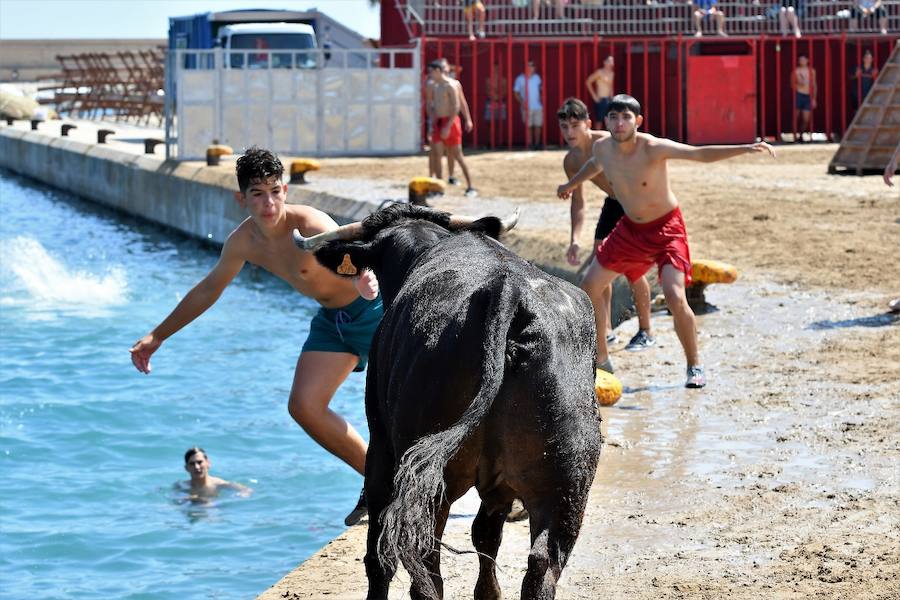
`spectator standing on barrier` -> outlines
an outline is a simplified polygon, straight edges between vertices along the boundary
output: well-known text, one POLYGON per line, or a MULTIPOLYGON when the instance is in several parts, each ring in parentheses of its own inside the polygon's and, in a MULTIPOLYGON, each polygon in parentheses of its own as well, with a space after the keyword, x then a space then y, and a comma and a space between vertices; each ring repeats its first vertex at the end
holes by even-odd
POLYGON ((718 0, 693 0, 695 7, 693 15, 696 30, 695 37, 702 37, 702 21, 706 16, 715 21, 716 25, 716 33, 720 36, 727 36, 724 30, 725 18, 725 13, 716 5, 718 0))
POLYGON ((816 107, 817 86, 815 69, 810 66, 808 59, 804 54, 798 58, 798 64, 792 73, 791 80, 791 87, 795 94, 794 131, 794 142, 798 141, 797 119, 800 118, 799 142, 803 143, 803 133, 808 131, 812 142, 812 112, 816 107))
POLYGON ((480 0, 464 0, 464 12, 467 23, 469 36, 469 40, 473 42, 476 38, 475 23, 476 16, 478 20, 477 38, 485 38, 485 21, 486 11, 484 6, 480 0))
POLYGON ((504 95, 507 85, 507 79, 502 75, 502 71, 499 64, 494 64, 486 81, 486 98, 484 116, 484 121, 489 127, 492 122, 494 123, 495 131, 500 140, 503 138, 504 125, 507 119, 507 108, 504 95))
POLYGON ((799 39, 802 35, 799 28, 798 13, 801 7, 801 0, 781 0, 781 7, 779 11, 779 19, 781 34, 783 36, 789 35, 789 28, 793 28, 793 35, 799 39))
POLYGON ((533 149, 541 149, 541 134, 543 122, 543 107, 541 99, 541 91, 542 81, 540 76, 535 71, 534 62, 529 60, 525 68, 525 72, 519 75, 514 82, 514 94, 519 103, 523 121, 526 128, 526 144, 533 149))
POLYGON ((467 183, 466 196, 476 196, 477 192, 472 185, 471 178, 461 150, 462 138, 462 127, 459 115, 461 108, 460 92, 458 88, 459 84, 448 76, 444 69, 446 62, 441 60, 436 60, 429 64, 429 73, 434 82, 433 95, 433 126, 431 140, 432 147, 437 157, 435 164, 436 171, 435 176, 440 179, 442 175, 442 167, 440 158, 446 149, 449 157, 456 160, 460 165, 467 183))
POLYGON ((862 64, 855 67, 851 74, 850 95, 853 101, 853 105, 858 109, 862 102, 866 98, 878 75, 878 69, 874 64, 874 59, 871 50, 864 50, 862 58, 862 64))
POLYGON ((858 0, 858 4, 851 9, 852 14, 855 19, 851 18, 849 24, 851 31, 855 31, 859 27, 863 27, 863 20, 871 16, 877 21, 880 32, 883 36, 887 34, 887 14, 883 6, 882 0, 858 0))
POLYGON ((614 58, 610 55, 605 58, 602 67, 596 70, 587 78, 586 83, 589 93, 593 101, 596 125, 602 128, 604 125, 604 121, 609 103, 614 93, 614 58))
POLYGON ((564 6, 567 0, 532 0, 532 19, 535 20, 539 19, 540 13, 540 8, 541 4, 552 5, 555 7, 555 18, 559 20, 564 19, 564 6))

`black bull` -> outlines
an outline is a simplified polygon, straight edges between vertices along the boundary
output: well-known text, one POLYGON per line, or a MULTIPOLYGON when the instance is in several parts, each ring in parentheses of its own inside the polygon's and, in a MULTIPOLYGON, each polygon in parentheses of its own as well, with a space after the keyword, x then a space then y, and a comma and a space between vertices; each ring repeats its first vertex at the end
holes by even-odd
POLYGON ((370 435, 365 481, 370 518, 365 566, 369 582, 368 598, 385 598, 399 558, 412 578, 411 597, 442 597, 440 542, 451 504, 474 485, 482 502, 472 526, 473 543, 480 556, 475 598, 497 598, 500 594, 494 565, 505 519, 515 498, 521 499, 530 517, 531 548, 521 598, 553 598, 558 579, 577 538, 600 453, 600 421, 594 393, 595 328, 592 305, 583 291, 534 267, 495 240, 502 225, 494 216, 476 221, 457 233, 449 231, 447 214, 407 205, 394 205, 363 220, 360 241, 331 241, 315 252, 324 266, 344 274, 371 267, 379 281, 386 311, 372 346, 366 386, 366 411, 370 435))

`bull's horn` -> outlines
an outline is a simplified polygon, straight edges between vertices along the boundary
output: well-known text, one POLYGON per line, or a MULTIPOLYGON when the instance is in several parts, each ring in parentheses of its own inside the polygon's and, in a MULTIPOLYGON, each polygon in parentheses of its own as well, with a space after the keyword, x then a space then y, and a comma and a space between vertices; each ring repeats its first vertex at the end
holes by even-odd
POLYGON ((329 241, 338 239, 346 241, 352 241, 358 239, 361 235, 363 231, 361 222, 356 222, 341 226, 334 230, 328 231, 308 237, 305 237, 295 228, 292 233, 293 239, 296 245, 303 250, 311 251, 328 242, 329 241))
MULTIPOLYGON (((449 219, 449 230, 456 230, 464 228, 470 225, 477 220, 473 217, 457 215, 451 215, 449 219)), ((505 233, 511 229, 517 224, 519 217, 519 209, 517 208, 513 214, 501 220, 501 233, 505 233)))
POLYGON ((518 222, 520 212, 518 208, 516 208, 515 212, 511 215, 501 220, 501 233, 505 233, 515 227, 518 222))

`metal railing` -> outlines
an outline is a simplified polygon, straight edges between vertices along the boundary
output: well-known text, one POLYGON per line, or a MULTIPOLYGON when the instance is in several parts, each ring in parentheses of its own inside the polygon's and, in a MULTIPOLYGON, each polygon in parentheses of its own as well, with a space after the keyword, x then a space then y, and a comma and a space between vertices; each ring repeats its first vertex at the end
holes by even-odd
MULTIPOLYGON (((695 4, 681 0, 540 0, 481 0, 486 10, 484 32, 485 37, 514 36, 613 36, 693 35, 697 32, 694 18, 695 4)), ((849 0, 794 0, 800 34, 822 34, 846 32, 879 33, 882 25, 874 16, 859 19, 855 12, 856 2, 849 0)), ((412 33, 429 37, 456 37, 469 35, 469 25, 462 0, 394 0, 412 33)), ((728 35, 741 36, 767 34, 776 35, 783 33, 784 24, 780 14, 783 3, 770 0, 719 0, 716 6, 726 15, 724 31, 728 35)), ((900 0, 884 0, 882 7, 887 14, 887 32, 896 34, 900 29, 900 0)), ((716 35, 716 28, 712 18, 708 16, 701 20, 701 32, 705 35, 716 35)), ((788 27, 788 33, 793 35, 793 27, 788 27)))
POLYGON ((236 148, 259 144, 279 152, 301 156, 376 155, 411 153, 418 150, 421 107, 421 50, 417 45, 407 48, 365 48, 250 50, 227 50, 219 48, 204 50, 178 49, 169 54, 166 93, 166 125, 167 157, 171 157, 174 147, 180 160, 202 157, 207 146, 215 141, 236 148))

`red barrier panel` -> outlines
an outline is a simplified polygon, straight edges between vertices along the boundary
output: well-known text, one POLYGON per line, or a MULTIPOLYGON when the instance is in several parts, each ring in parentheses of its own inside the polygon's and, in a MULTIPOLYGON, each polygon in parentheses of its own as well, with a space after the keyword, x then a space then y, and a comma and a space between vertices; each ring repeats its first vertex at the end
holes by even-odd
POLYGON ((643 131, 686 142, 697 127, 696 119, 712 106, 741 106, 732 119, 741 126, 730 139, 765 138, 771 140, 790 140, 795 127, 795 94, 791 87, 791 77, 800 55, 806 55, 817 77, 817 106, 812 113, 812 130, 832 140, 840 140, 860 101, 861 81, 851 77, 865 50, 872 50, 877 68, 888 58, 893 39, 885 36, 849 36, 843 35, 796 38, 766 37, 712 39, 691 37, 600 39, 596 36, 579 38, 461 40, 457 39, 422 39, 423 64, 442 56, 461 68, 460 79, 468 98, 475 128, 464 136, 465 144, 488 148, 525 146, 532 141, 523 121, 521 108, 512 91, 515 80, 531 57, 542 80, 543 127, 538 142, 555 146, 561 144, 555 117, 556 109, 567 96, 581 97, 593 113, 593 106, 585 84, 588 75, 600 66, 608 54, 615 60, 615 91, 629 93, 641 101, 645 115, 643 131), (745 84, 740 94, 756 93, 756 100, 746 103, 735 94, 742 84, 737 81, 726 84, 714 75, 693 80, 687 75, 697 57, 740 56, 745 84), (500 97, 492 98, 487 87, 494 77, 500 97), (745 124, 756 123, 748 135, 745 124), (703 92, 695 91, 700 80, 703 92))

